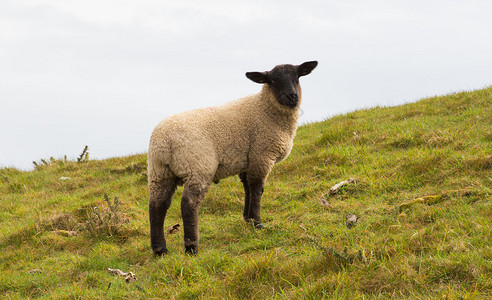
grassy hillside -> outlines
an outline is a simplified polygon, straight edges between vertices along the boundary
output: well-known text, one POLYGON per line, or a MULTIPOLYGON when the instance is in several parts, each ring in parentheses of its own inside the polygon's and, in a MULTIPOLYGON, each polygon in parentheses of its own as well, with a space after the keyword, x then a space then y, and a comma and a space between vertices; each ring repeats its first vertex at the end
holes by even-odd
MULTIPOLYGON (((8 168, 0 169, 0 294, 2 298, 153 298, 322 298, 375 298, 379 296, 395 298, 492 298, 492 88, 432 98, 397 107, 363 110, 300 127, 290 157, 276 167, 269 178, 263 198, 262 215, 268 228, 256 231, 242 220, 242 187, 237 177, 225 179, 210 189, 200 213, 200 254, 195 258, 183 254, 182 230, 167 236, 170 254, 161 258, 153 257, 149 244, 146 175, 146 155, 141 155, 97 161, 74 162, 54 159, 42 163, 31 173, 8 168), (107 267, 135 273, 137 280, 129 283, 108 273, 107 267), (344 186, 334 196, 327 193, 332 185, 353 177, 357 183, 344 186), (360 218, 350 229, 346 224, 347 214, 355 214, 360 218)), ((181 222, 179 207, 181 189, 179 189, 169 212, 165 227, 181 222)))

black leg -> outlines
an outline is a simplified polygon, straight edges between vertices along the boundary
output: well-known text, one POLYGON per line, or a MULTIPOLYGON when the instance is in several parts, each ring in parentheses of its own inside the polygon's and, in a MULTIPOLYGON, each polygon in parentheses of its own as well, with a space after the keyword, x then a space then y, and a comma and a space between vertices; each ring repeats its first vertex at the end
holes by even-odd
POLYGON ((153 252, 157 255, 162 255, 168 252, 165 239, 163 226, 167 211, 170 206, 176 187, 176 180, 164 180, 162 181, 149 183, 149 190, 150 194, 149 209, 150 233, 151 237, 151 245, 153 252))
POLYGON ((244 204, 243 217, 245 220, 250 220, 249 215, 250 195, 250 191, 247 179, 247 174, 244 172, 239 174, 239 177, 243 185, 244 189, 245 196, 244 200, 244 204))
POLYGON ((250 192, 249 210, 248 219, 253 221, 256 228, 261 229, 264 227, 261 222, 260 212, 261 208, 261 199, 264 189, 263 180, 253 180, 249 179, 248 181, 250 192))
POLYGON ((185 253, 192 255, 196 255, 198 251, 199 234, 198 225, 198 211, 200 206, 209 187, 209 184, 191 183, 187 183, 184 188, 181 203, 181 211, 184 228, 184 239, 185 253))

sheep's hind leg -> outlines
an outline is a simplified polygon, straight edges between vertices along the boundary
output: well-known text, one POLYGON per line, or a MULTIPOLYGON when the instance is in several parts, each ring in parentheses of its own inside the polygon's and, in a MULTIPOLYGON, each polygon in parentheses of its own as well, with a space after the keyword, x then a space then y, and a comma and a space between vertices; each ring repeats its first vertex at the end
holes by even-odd
POLYGON ((198 251, 199 232, 198 227, 198 211, 201 204, 210 185, 211 184, 205 184, 198 182, 187 182, 184 187, 181 203, 181 211, 184 228, 184 239, 185 253, 192 255, 196 255, 198 251))
POLYGON ((177 183, 175 179, 170 179, 166 180, 149 182, 149 191, 150 195, 149 208, 150 233, 151 237, 151 246, 154 253, 159 256, 168 252, 165 239, 163 225, 164 227, 164 222, 167 211, 171 204, 174 193, 175 192, 177 183))

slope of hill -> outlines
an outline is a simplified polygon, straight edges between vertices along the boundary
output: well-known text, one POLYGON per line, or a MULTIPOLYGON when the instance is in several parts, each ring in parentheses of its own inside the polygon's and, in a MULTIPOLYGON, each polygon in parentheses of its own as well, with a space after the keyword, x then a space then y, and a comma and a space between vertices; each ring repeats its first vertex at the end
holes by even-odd
MULTIPOLYGON (((76 162, 54 159, 41 163, 30 173, 8 168, 0 169, 0 296, 7 298, 45 297, 50 298, 152 298, 265 298, 376 297, 407 298, 438 297, 461 298, 486 298, 492 295, 492 87, 482 90, 431 98, 396 107, 362 110, 300 127, 290 157, 275 167, 268 181, 263 198, 262 215, 268 227, 256 231, 242 220, 242 187, 237 177, 225 179, 210 189, 200 213, 201 250, 197 257, 189 257, 183 254, 182 230, 167 236, 170 254, 161 258, 154 257, 149 247, 146 176, 146 155, 140 155, 97 161, 76 162), (137 280, 129 283, 109 273, 108 267, 134 272, 137 280), (329 192, 330 187, 351 177, 356 182, 343 186, 333 196, 329 192), (349 213, 358 216, 356 223, 347 222, 349 213)), ((166 219, 166 228, 181 221, 179 207, 181 189, 179 189, 166 219)))

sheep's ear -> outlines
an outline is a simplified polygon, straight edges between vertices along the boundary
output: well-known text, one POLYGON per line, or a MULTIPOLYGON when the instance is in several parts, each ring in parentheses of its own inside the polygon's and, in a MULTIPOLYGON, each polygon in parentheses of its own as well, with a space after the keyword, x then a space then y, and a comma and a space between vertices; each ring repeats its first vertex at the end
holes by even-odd
POLYGON ((297 65, 298 75, 299 77, 304 76, 310 74, 313 69, 317 66, 318 62, 316 61, 308 61, 310 62, 306 62, 298 66, 297 65))
POLYGON ((268 72, 247 72, 246 75, 246 77, 253 81, 257 83, 270 83, 269 77, 268 76, 268 72))

